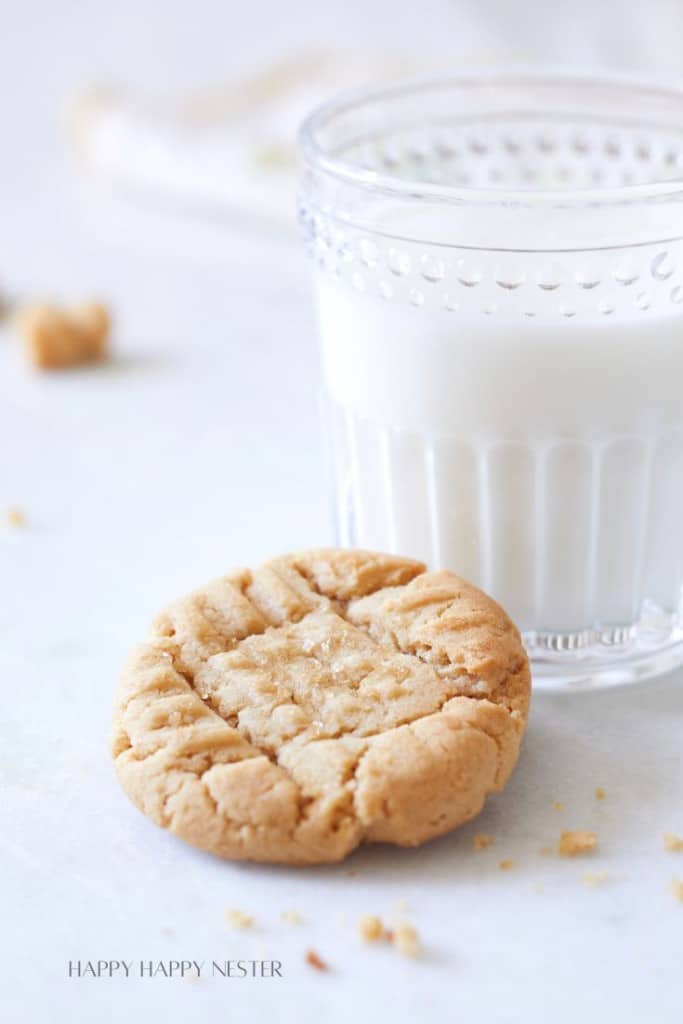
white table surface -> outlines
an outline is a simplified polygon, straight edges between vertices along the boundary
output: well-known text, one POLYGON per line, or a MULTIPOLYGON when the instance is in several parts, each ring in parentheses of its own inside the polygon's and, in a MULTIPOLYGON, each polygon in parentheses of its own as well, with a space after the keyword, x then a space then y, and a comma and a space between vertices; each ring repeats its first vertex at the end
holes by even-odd
MULTIPOLYGON (((240 223, 212 225, 152 211, 86 190, 64 156, 54 118, 64 92, 122 64, 141 83, 174 74, 179 82, 219 74, 236 34, 253 60, 261 55, 259 22, 269 6, 258 2, 236 27, 210 3, 169 4, 166 19, 129 1, 118 5, 16 4, 5 39, 0 97, 3 146, 0 204, 0 287, 66 298, 102 294, 116 310, 115 359, 106 367, 59 375, 31 373, 8 335, 0 335, 0 511, 19 504, 29 518, 26 530, 0 528, 0 674, 4 695, 0 726, 0 884, 2 900, 0 1015, 7 1022, 234 1021, 464 1020, 537 1022, 681 1020, 683 966, 683 909, 667 891, 673 876, 683 877, 683 856, 663 851, 662 832, 683 830, 683 674, 635 689, 585 696, 537 696, 519 769, 506 792, 492 800, 478 821, 417 851, 366 849, 341 866, 297 870, 227 864, 190 849, 149 823, 130 805, 115 783, 106 747, 112 692, 123 657, 160 604, 229 567, 330 539, 315 399, 316 353, 306 263, 295 240, 240 223), (265 959, 282 960, 283 979, 67 979, 68 960, 265 959), (418 961, 360 944, 354 928, 360 915, 375 911, 390 920, 403 900, 426 946, 418 961), (596 829, 601 846, 591 860, 564 861, 538 853, 568 827, 596 829), (254 915, 254 930, 231 931, 223 918, 230 906, 254 915), (333 970, 319 975, 303 962, 307 948, 316 949, 333 970), (471 837, 480 830, 496 836, 494 847, 475 854, 471 837), (589 889, 581 879, 587 871, 609 873, 605 885, 589 889), (279 915, 296 908, 305 923, 288 926, 279 915), (517 862, 509 873, 497 868, 504 856, 517 862), (212 16, 224 33, 206 31, 212 16)), ((299 26, 282 25, 283 47, 299 33, 319 40, 328 23, 312 3, 299 26)), ((338 10, 329 23, 335 32, 345 22, 338 10)))

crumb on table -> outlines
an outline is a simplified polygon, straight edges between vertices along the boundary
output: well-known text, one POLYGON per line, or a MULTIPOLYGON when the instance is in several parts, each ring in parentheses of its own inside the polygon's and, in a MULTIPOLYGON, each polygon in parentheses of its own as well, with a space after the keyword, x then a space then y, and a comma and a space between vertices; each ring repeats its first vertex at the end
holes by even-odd
POLYGON ((404 923, 397 926, 391 933, 391 940, 398 951, 404 956, 414 958, 418 956, 420 952, 420 943, 418 934, 415 928, 407 923, 404 923))
POLYGON ((31 362, 40 369, 61 369, 85 363, 101 361, 107 357, 110 328, 110 315, 105 305, 92 301, 67 310, 48 304, 30 304, 20 308, 17 313, 16 322, 31 362))
POLYGON ((365 915, 359 920, 358 927, 359 934, 363 941, 367 943, 373 943, 381 941, 386 938, 386 933, 381 920, 377 915, 365 915))
POLYGON ((663 836, 664 847, 669 852, 683 852, 683 838, 673 833, 665 833, 663 836))
POLYGON ((558 801, 559 802, 554 802, 553 807, 557 812, 562 812, 564 809, 564 804, 558 801))
POLYGON ((302 915, 296 910, 287 910, 282 913, 281 918, 285 923, 293 925, 298 925, 302 923, 302 915))
POLYGON ((683 902, 683 882, 675 877, 671 882, 670 887, 670 891, 674 899, 679 902, 683 902))
POLYGON ((329 970, 328 964, 313 950, 307 950, 305 957, 306 963, 310 966, 319 971, 325 971, 329 970))
POLYGON ((504 871, 508 871, 514 868, 516 862, 511 858, 505 858, 500 861, 498 866, 500 870, 504 871))
POLYGON ((7 525, 13 528, 24 528, 27 524, 27 520, 24 511, 18 506, 10 506, 6 512, 6 519, 7 525))
POLYGON ((589 853, 593 851, 597 845, 597 838, 594 832, 587 830, 571 830, 562 832, 558 844, 557 851, 560 856, 567 857, 572 857, 589 853))
POLYGON ((582 876, 582 881, 585 886, 592 888, 596 888, 604 884, 608 878, 608 873, 605 871, 601 872, 588 872, 582 876))
POLYGON ((475 850, 480 851, 486 849, 492 845, 495 841, 494 837, 491 835, 483 833, 474 834, 473 841, 473 846, 475 850))
POLYGON ((253 927, 254 921, 252 916, 238 909, 228 909, 225 913, 225 917, 226 921, 230 927, 238 929, 247 929, 253 927))
POLYGON ((604 800, 606 796, 606 791, 602 786, 598 786, 595 790, 595 798, 598 800, 604 800))

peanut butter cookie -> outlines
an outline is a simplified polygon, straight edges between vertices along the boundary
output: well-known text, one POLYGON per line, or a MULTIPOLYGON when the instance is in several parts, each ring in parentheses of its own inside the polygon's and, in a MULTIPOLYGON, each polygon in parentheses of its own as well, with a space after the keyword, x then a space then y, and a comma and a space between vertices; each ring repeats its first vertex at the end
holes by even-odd
POLYGON ((490 598, 448 571, 430 572, 413 560, 359 551, 319 550, 278 558, 253 571, 234 571, 172 605, 157 618, 145 643, 131 655, 117 692, 112 747, 117 775, 127 794, 143 813, 187 842, 226 858, 300 864, 341 860, 363 841, 413 846, 450 830, 479 813, 488 794, 502 789, 513 770, 526 723, 530 686, 528 662, 516 627, 490 598))

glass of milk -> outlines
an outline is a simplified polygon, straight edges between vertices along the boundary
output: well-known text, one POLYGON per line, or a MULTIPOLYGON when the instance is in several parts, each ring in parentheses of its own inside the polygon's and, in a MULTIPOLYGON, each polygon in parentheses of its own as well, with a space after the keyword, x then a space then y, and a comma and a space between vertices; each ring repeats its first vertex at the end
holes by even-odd
POLYGON ((303 170, 299 213, 314 262, 327 418, 339 543, 405 554, 454 571, 480 586, 503 604, 524 633, 538 685, 596 686, 647 678, 683 663, 681 588, 683 577, 683 93, 622 82, 558 76, 474 75, 402 86, 340 98, 314 113, 302 128, 303 170))

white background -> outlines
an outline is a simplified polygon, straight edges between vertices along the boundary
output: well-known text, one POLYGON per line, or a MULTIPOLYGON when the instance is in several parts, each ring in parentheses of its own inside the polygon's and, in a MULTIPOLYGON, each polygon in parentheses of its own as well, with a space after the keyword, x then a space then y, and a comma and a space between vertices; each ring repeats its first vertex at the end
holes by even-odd
POLYGON ((192 851, 151 825, 129 805, 113 780, 106 744, 112 692, 122 659, 160 604, 224 570, 278 552, 330 541, 316 405, 316 352, 306 264, 296 240, 244 221, 201 222, 138 206, 85 185, 69 159, 57 117, 64 98, 94 81, 110 79, 158 89, 219 81, 309 44, 438 50, 458 60, 522 59, 642 70, 677 77, 683 4, 545 4, 477 3, 247 3, 40 3, 2 4, 0 80, 0 290, 78 299, 101 293, 114 308, 116 358, 105 368, 42 377, 27 369, 9 333, 0 335, 0 510, 17 503, 29 517, 27 530, 0 529, 0 768, 2 780, 0 843, 2 1018, 12 1022, 319 1020, 465 1020, 542 1022, 680 1020, 683 912, 667 891, 672 876, 683 877, 683 856, 664 852, 660 834, 683 830, 682 677, 618 693, 536 699, 521 764, 507 792, 491 802, 480 821, 417 851, 367 850, 340 867, 293 870, 232 865, 192 851), (283 961, 283 980, 67 980, 68 959, 223 959, 266 956, 283 961), (426 947, 419 962, 359 944, 354 927, 362 912, 392 916, 402 900, 426 947), (589 861, 560 861, 539 854, 566 827, 595 828, 600 852, 589 861), (231 932, 223 917, 231 906, 255 915, 254 931, 231 932), (303 961, 309 947, 329 961, 332 971, 317 975, 303 961), (475 831, 494 833, 496 845, 482 854, 471 850, 475 831), (596 890, 581 883, 585 871, 608 871, 608 881, 596 890), (279 920, 284 910, 298 909, 306 922, 297 928, 279 920), (497 869, 502 856, 516 859, 512 872, 497 869))

